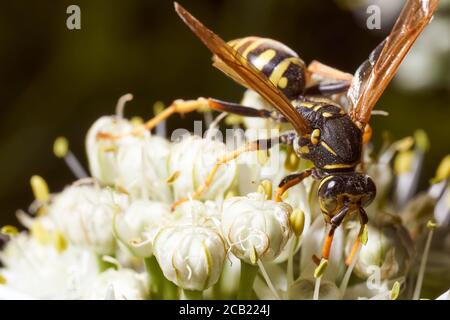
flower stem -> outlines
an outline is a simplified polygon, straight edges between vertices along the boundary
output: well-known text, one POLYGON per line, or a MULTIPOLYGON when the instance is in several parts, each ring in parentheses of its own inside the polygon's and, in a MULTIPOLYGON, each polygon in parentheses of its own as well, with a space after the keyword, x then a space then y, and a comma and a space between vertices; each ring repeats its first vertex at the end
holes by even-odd
POLYGON ((340 286, 339 290, 340 289, 342 297, 344 297, 351 275, 359 257, 359 254, 361 247, 359 244, 356 252, 353 257, 351 264, 348 267, 345 274, 340 286))
POLYGON ((202 300, 203 298, 203 291, 188 290, 184 289, 183 291, 185 299, 188 300, 202 300))
POLYGON ((293 260, 295 252, 295 249, 298 243, 299 239, 299 237, 294 237, 296 238, 292 241, 289 253, 287 264, 287 295, 288 299, 290 299, 291 293, 291 287, 294 280, 293 260))
POLYGON ((237 298, 240 300, 250 300, 252 297, 254 280, 258 271, 258 266, 249 264, 243 261, 241 261, 241 270, 240 277, 239 290, 237 298))
POLYGON ((413 296, 413 300, 419 300, 422 287, 423 280, 425 272, 426 264, 427 262, 434 230, 431 228, 429 231, 425 246, 424 252, 422 257, 421 264, 419 269, 418 276, 413 296))
POLYGON ((163 299, 166 300, 173 300, 178 298, 178 289, 173 283, 166 279, 155 257, 153 255, 152 257, 146 258, 144 260, 146 268, 149 278, 149 284, 150 296, 152 299, 159 300, 163 299))
POLYGON ((263 263, 259 260, 258 261, 258 265, 261 272, 269 288, 272 292, 277 300, 281 300, 281 298, 279 295, 272 282, 264 267, 263 263))
POLYGON ((313 296, 313 300, 319 300, 320 287, 321 281, 322 276, 315 278, 315 284, 313 296))

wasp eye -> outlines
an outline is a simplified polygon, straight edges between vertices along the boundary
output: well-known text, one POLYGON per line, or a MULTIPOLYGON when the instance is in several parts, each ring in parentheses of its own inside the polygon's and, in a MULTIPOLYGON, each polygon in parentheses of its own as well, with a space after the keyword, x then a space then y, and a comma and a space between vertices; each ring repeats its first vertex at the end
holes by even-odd
POLYGON ((330 176, 325 178, 322 181, 319 186, 318 194, 319 198, 319 202, 322 212, 327 213, 334 212, 337 208, 338 203, 337 199, 337 195, 339 194, 338 180, 336 180, 335 176, 330 176))

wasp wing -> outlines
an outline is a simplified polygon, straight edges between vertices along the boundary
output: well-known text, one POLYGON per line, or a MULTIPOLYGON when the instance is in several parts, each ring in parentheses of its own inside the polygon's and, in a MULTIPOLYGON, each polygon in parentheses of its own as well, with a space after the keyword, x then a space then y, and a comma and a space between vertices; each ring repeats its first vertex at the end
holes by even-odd
POLYGON ((175 1, 175 10, 187 26, 193 31, 215 56, 214 61, 214 65, 234 80, 258 93, 263 97, 279 112, 289 121, 296 131, 303 134, 310 131, 308 124, 292 105, 286 96, 270 82, 268 78, 250 63, 234 49, 218 36, 206 27, 175 1))
POLYGON ((348 96, 350 103, 349 114, 355 122, 363 127, 367 124, 370 118, 372 110, 383 92, 397 71, 402 61, 417 38, 429 22, 433 14, 437 7, 439 0, 408 0, 401 12, 391 32, 385 40, 376 47, 369 57, 358 69, 355 74, 350 88, 348 92, 348 96))

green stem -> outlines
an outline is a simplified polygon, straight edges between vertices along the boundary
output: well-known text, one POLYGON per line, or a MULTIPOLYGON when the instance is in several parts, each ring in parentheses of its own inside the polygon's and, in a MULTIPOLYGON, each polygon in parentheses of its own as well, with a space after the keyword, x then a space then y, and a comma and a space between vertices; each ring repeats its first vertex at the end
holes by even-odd
POLYGON ((155 300, 173 300, 178 298, 178 289, 173 283, 166 279, 155 257, 154 256, 147 258, 144 259, 146 268, 149 278, 149 283, 150 297, 155 300))
POLYGON ((241 270, 240 277, 239 290, 237 298, 240 300, 250 300, 252 297, 254 280, 258 271, 258 266, 249 264, 243 261, 241 261, 241 270))
POLYGON ((412 300, 419 300, 424 276, 426 268, 426 265, 431 244, 434 230, 430 228, 427 238, 420 266, 418 274, 418 276, 412 300))
POLYGON ((203 291, 188 290, 184 289, 183 292, 184 292, 184 296, 186 300, 202 300, 203 298, 203 291))

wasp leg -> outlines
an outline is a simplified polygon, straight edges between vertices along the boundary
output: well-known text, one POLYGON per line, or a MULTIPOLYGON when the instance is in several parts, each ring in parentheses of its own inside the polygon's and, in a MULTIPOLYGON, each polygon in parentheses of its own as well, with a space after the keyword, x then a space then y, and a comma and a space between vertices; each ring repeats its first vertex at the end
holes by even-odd
POLYGON ((316 76, 321 79, 338 80, 343 80, 350 81, 353 79, 353 75, 342 71, 324 64, 318 61, 314 60, 308 65, 307 70, 310 80, 314 80, 310 78, 316 76))
MULTIPOLYGON (((336 228, 340 226, 343 220, 348 212, 349 208, 345 206, 331 219, 330 223, 331 227, 324 241, 322 249, 322 259, 327 260, 329 259, 329 257, 331 249, 333 239, 336 228)), ((321 260, 319 259, 315 256, 313 256, 313 261, 318 265, 321 260)))
POLYGON ((279 122, 287 122, 286 118, 285 118, 280 114, 274 111, 267 110, 263 109, 258 109, 234 103, 219 100, 210 98, 208 101, 209 108, 213 109, 213 110, 231 113, 238 115, 247 117, 251 117, 270 118, 279 122))
POLYGON ((278 187, 275 194, 275 201, 280 202, 282 201, 282 195, 290 188, 298 184, 311 175, 314 171, 314 169, 308 169, 304 171, 302 171, 302 172, 289 175, 283 178, 278 187))
POLYGON ((346 265, 350 265, 352 262, 359 248, 361 241, 361 239, 365 229, 368 222, 368 217, 364 209, 363 208, 359 208, 360 225, 360 229, 358 234, 355 240, 349 255, 345 261, 346 265))
POLYGON ((174 114, 184 114, 203 109, 209 109, 232 113, 248 117, 252 117, 271 118, 280 122, 286 122, 285 118, 277 113, 272 111, 258 109, 218 100, 210 98, 202 98, 202 97, 195 100, 176 100, 168 107, 151 119, 137 128, 123 134, 117 135, 112 135, 108 133, 100 132, 97 138, 102 139, 117 140, 127 136, 138 135, 147 130, 151 130, 161 122, 165 120, 174 114))
POLYGON ((349 88, 351 84, 351 81, 346 80, 342 80, 340 81, 329 83, 319 83, 310 87, 306 88, 305 93, 305 95, 330 95, 335 94, 342 93, 346 92, 349 88))
POLYGON ((206 109, 209 107, 208 103, 209 99, 199 98, 195 100, 176 100, 169 106, 150 120, 130 131, 119 135, 113 135, 108 133, 100 132, 97 137, 100 139, 117 140, 128 136, 139 135, 143 133, 144 131, 151 130, 155 127, 161 122, 167 119, 172 115, 177 113, 182 114, 189 113, 201 109, 206 109))
POLYGON ((366 124, 364 128, 363 137, 363 144, 367 144, 371 140, 373 131, 372 130, 371 126, 368 124, 366 124))
POLYGON ((220 166, 235 159, 245 152, 248 152, 262 150, 266 150, 277 144, 292 144, 297 134, 293 131, 290 131, 275 138, 269 139, 261 139, 257 140, 247 143, 241 147, 219 158, 216 162, 214 166, 205 180, 198 188, 187 197, 181 199, 173 203, 171 207, 173 211, 174 209, 178 206, 192 198, 193 199, 199 196, 208 188, 220 166))

